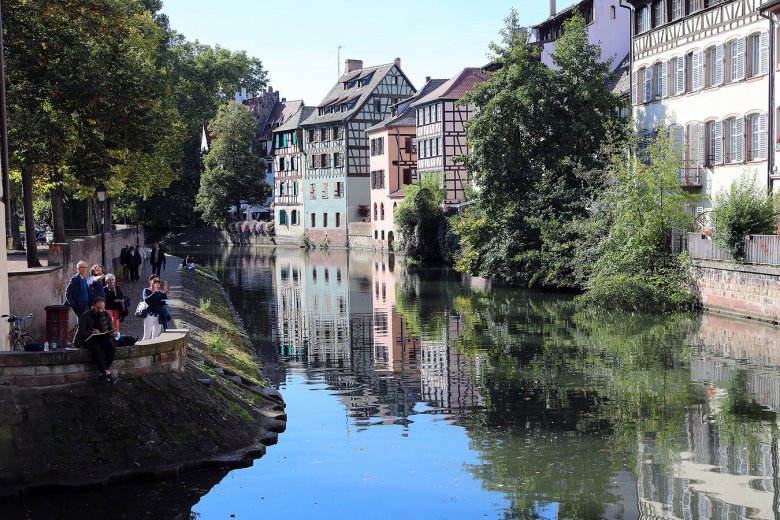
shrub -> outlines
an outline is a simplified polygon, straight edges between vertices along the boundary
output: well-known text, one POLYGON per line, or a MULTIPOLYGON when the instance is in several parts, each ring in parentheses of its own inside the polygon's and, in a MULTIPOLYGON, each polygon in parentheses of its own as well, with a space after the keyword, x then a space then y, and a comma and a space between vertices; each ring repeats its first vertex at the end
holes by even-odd
POLYGON ((720 191, 715 197, 715 208, 712 213, 712 222, 715 229, 715 241, 718 246, 728 250, 737 261, 743 261, 745 256, 744 240, 747 235, 754 234, 774 234, 776 230, 776 223, 778 219, 778 212, 775 206, 776 198, 773 194, 763 189, 757 182, 756 173, 751 175, 743 174, 739 180, 731 185, 729 189, 720 191))
POLYGON ((225 353, 230 345, 225 332, 214 328, 213 330, 204 334, 204 342, 212 356, 218 356, 225 353))
POLYGON ((211 299, 207 299, 201 298, 199 301, 200 304, 199 307, 200 312, 205 313, 209 311, 211 304, 211 299))

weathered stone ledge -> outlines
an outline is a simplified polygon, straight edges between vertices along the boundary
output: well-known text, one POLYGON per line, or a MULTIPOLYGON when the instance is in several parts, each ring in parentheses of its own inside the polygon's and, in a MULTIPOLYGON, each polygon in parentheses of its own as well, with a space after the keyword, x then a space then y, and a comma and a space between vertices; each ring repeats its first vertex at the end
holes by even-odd
MULTIPOLYGON (((52 386, 84 382, 98 379, 99 374, 88 350, 82 349, 71 350, 61 349, 56 351, 46 352, 0 352, 0 385, 33 386, 52 386)), ((182 370, 187 356, 187 331, 172 331, 164 333, 157 338, 140 342, 132 346, 118 348, 112 370, 120 379, 135 378, 182 370)))

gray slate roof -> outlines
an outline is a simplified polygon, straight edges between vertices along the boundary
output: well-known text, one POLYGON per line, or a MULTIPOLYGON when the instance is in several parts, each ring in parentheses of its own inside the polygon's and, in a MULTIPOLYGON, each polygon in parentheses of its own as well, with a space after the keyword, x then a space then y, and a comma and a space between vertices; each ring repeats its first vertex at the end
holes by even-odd
POLYGON ((292 101, 284 101, 276 103, 263 128, 262 134, 258 138, 262 140, 270 140, 272 135, 276 128, 290 119, 295 114, 299 111, 304 104, 303 100, 294 100, 292 101))
POLYGON ((629 69, 630 65, 630 55, 626 55, 624 59, 618 64, 613 73, 613 78, 605 84, 605 89, 621 97, 626 97, 630 95, 631 85, 631 78, 629 69))
POLYGON ((444 79, 431 79, 421 89, 421 90, 412 97, 398 103, 398 112, 396 116, 391 116, 379 123, 365 130, 369 132, 385 128, 408 126, 416 126, 416 111, 411 107, 416 100, 426 96, 449 80, 444 79))
POLYGON ((461 99, 466 93, 472 90, 476 84, 489 79, 488 74, 478 67, 468 67, 463 69, 455 76, 442 84, 437 88, 425 96, 420 97, 411 105, 416 106, 423 105, 440 99, 453 100, 461 99))
MULTIPOLYGON (((347 120, 361 109, 370 95, 383 79, 395 65, 395 63, 367 67, 343 74, 315 110, 311 116, 302 122, 302 126, 306 126, 342 122, 347 120), (355 106, 351 110, 329 113, 320 116, 318 108, 347 102, 352 100, 356 100, 355 106), (344 89, 344 82, 369 76, 372 72, 373 74, 369 83, 361 87, 355 86, 349 89, 344 89)), ((407 77, 407 82, 411 85, 407 77)))
POLYGON ((300 127, 302 122, 309 117, 317 109, 314 107, 309 107, 302 104, 299 108, 299 110, 283 124, 273 130, 275 132, 291 131, 300 127))

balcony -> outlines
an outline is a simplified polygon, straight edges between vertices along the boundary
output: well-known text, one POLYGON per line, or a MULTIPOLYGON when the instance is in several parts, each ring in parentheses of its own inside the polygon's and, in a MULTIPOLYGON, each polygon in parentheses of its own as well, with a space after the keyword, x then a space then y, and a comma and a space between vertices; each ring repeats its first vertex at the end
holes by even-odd
POLYGON ((703 185, 703 169, 698 166, 687 167, 680 170, 680 176, 681 186, 684 188, 701 188, 703 185))

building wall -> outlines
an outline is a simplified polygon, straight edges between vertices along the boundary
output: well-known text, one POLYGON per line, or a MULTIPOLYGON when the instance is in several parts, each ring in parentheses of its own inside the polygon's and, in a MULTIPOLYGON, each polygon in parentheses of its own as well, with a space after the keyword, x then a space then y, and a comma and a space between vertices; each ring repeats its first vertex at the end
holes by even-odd
MULTIPOLYGON (((727 118, 745 118, 745 135, 749 134, 748 116, 755 114, 766 118, 769 83, 767 73, 748 78, 748 59, 745 60, 746 79, 726 82, 729 66, 728 60, 724 59, 724 83, 690 92, 692 86, 687 78, 692 70, 689 60, 686 60, 686 93, 663 97, 645 102, 644 71, 652 69, 655 64, 666 62, 670 72, 675 62, 671 59, 727 43, 738 38, 760 33, 767 30, 769 22, 757 15, 758 2, 753 0, 736 0, 711 10, 695 13, 678 22, 659 27, 638 35, 634 40, 634 60, 632 74, 632 97, 635 103, 634 113, 637 129, 650 129, 665 125, 680 125, 684 128, 690 123, 707 123, 711 121, 723 121, 724 132, 727 118)), ((699 160, 700 189, 697 182, 694 189, 712 200, 719 191, 726 189, 745 172, 756 173, 759 181, 766 184, 767 172, 766 151, 761 158, 750 159, 747 152, 750 137, 745 140, 744 161, 731 163, 714 164, 706 157, 703 165, 699 160)), ((701 157, 712 155, 707 137, 698 141, 706 147, 701 157)), ((684 147, 689 147, 691 143, 688 133, 683 131, 684 147)), ((675 80, 671 71, 667 78, 669 88, 675 80)), ((711 206, 710 200, 698 203, 705 208, 711 206)), ((726 157, 727 143, 723 138, 723 152, 726 157)))
MULTIPOLYGON (((275 232, 279 240, 289 242, 298 242, 304 233, 305 207, 303 172, 306 166, 305 158, 302 153, 301 141, 303 137, 303 131, 299 129, 296 131, 296 143, 292 144, 291 132, 281 132, 273 134, 276 141, 276 135, 283 133, 288 133, 286 146, 274 147, 274 210, 275 232), (292 224, 292 211, 297 211, 298 217, 297 224, 292 224), (282 158, 286 166, 283 171, 279 168, 282 158), (283 210, 285 214, 284 225, 281 216, 283 210), (283 195, 280 186, 283 182, 284 186, 283 195), (295 192, 295 184, 297 184, 297 196, 295 192), (289 166, 294 162, 294 169, 289 166)), ((286 143, 280 139, 280 145, 286 143)))

